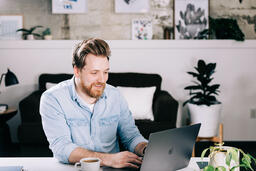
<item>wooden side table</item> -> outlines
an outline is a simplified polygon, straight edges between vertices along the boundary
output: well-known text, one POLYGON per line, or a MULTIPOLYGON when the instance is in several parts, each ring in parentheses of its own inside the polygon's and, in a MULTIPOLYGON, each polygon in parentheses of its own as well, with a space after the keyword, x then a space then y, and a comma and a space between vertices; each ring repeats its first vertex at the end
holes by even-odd
MULTIPOLYGON (((219 125, 219 132, 218 136, 210 137, 197 137, 196 142, 198 142, 204 140, 205 140, 216 143, 223 143, 223 125, 221 122, 219 125)), ((195 147, 193 148, 192 157, 195 157, 195 147)))
MULTIPOLYGON (((12 143, 10 134, 10 130, 8 124, 6 122, 14 116, 16 115, 17 111, 18 110, 14 108, 10 108, 5 111, 1 113, 0 114, 0 153, 3 153, 1 152, 5 153, 5 152, 12 143)), ((2 155, 4 154, 0 154, 2 155)))

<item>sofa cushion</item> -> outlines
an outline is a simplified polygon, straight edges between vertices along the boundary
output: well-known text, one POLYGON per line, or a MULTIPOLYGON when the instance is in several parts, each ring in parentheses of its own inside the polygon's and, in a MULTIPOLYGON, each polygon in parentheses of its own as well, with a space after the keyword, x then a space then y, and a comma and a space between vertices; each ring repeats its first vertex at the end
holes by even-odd
POLYGON ((109 78, 107 82, 107 83, 116 87, 118 86, 129 87, 151 87, 155 86, 156 88, 156 92, 160 91, 162 79, 160 75, 156 74, 140 73, 136 73, 129 72, 125 73, 109 73, 109 78))
POLYGON ((51 83, 58 83, 62 81, 67 80, 72 78, 73 74, 41 74, 39 77, 39 90, 43 92, 46 90, 46 83, 50 82, 51 83))
POLYGON ((154 120, 154 118, 152 108, 153 98, 156 87, 146 87, 142 88, 128 87, 118 87, 120 86, 116 87, 119 89, 122 95, 123 95, 127 102, 130 110, 134 119, 148 119, 152 121, 154 120))
POLYGON ((59 83, 56 83, 46 82, 46 88, 47 90, 54 86, 58 84, 59 83))

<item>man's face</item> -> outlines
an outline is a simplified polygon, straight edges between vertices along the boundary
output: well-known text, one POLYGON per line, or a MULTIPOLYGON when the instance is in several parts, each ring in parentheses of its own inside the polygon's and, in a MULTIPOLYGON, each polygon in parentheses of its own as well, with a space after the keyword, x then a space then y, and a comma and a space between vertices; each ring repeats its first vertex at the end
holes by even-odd
POLYGON ((88 54, 86 58, 85 65, 81 70, 75 67, 74 69, 75 73, 75 75, 78 79, 78 85, 77 85, 82 91, 82 93, 84 93, 89 96, 95 98, 99 98, 102 94, 104 90, 107 80, 108 80, 109 64, 107 57, 101 56, 96 56, 92 54, 88 54))

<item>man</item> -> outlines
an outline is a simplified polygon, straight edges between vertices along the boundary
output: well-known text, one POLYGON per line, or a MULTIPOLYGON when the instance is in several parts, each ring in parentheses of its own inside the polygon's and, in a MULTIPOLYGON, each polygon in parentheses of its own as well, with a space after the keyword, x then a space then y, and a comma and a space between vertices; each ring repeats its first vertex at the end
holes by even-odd
POLYGON ((138 168, 142 161, 140 156, 143 156, 145 147, 148 141, 144 139, 135 125, 127 104, 124 99, 116 88, 105 83, 108 79, 110 49, 108 45, 104 40, 98 39, 90 39, 80 43, 75 49, 73 55, 73 64, 74 75, 72 79, 62 82, 43 93, 40 103, 40 112, 42 119, 43 128, 55 157, 60 161, 64 163, 74 163, 85 157, 97 157, 101 159, 101 165, 117 168, 130 167, 138 168), (129 151, 120 152, 119 148, 118 137, 124 145, 129 151))

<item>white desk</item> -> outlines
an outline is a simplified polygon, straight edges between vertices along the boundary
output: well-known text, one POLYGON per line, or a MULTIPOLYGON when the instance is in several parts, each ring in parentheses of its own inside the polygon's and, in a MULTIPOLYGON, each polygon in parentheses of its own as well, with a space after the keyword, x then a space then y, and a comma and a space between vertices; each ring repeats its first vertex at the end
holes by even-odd
MULTIPOLYGON (((63 164, 58 162, 55 158, 49 157, 13 157, 11 158, 7 157, 3 157, 1 158, 0 159, 0 166, 23 166, 23 168, 27 171, 77 171, 77 170, 74 166, 74 165, 63 164)), ((201 159, 199 158, 191 158, 190 162, 188 167, 180 170, 178 171, 198 171, 200 170, 196 163, 196 161, 201 161, 201 159)), ((204 161, 206 161, 209 159, 205 158, 204 161)))

